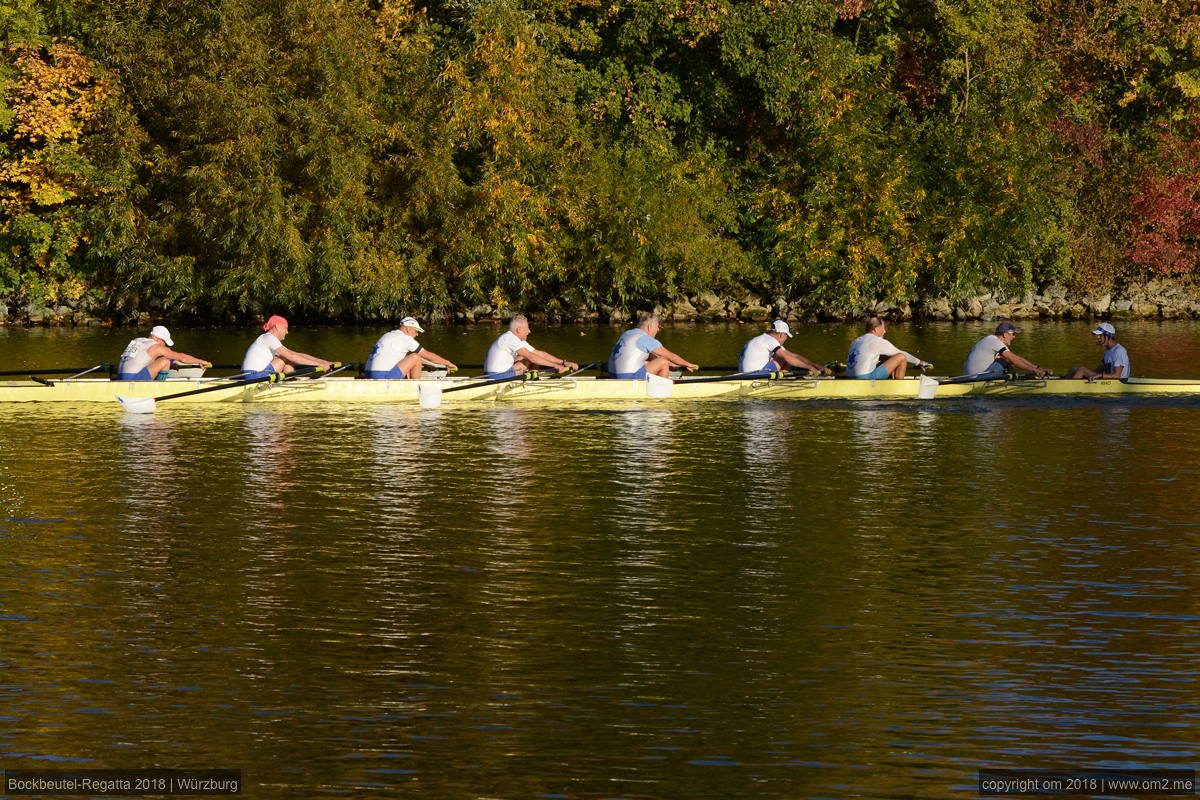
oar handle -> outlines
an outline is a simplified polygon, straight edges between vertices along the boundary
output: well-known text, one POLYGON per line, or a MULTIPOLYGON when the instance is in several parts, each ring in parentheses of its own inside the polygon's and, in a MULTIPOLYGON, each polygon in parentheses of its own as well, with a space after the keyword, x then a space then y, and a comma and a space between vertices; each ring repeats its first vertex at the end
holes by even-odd
POLYGON ((551 376, 556 379, 568 378, 577 375, 582 372, 592 369, 601 364, 601 361, 595 361, 580 367, 572 372, 555 376, 551 376))
POLYGON ((538 376, 538 372, 526 372, 511 376, 506 376, 483 381, 461 386, 456 386, 451 388, 443 389, 442 393, 448 393, 470 389, 483 387, 518 380, 536 380, 538 376))
POLYGON ((760 371, 745 372, 722 376, 704 378, 688 379, 682 379, 674 382, 678 385, 738 380, 768 379, 771 380, 777 380, 785 376, 785 372, 758 370, 760 371))

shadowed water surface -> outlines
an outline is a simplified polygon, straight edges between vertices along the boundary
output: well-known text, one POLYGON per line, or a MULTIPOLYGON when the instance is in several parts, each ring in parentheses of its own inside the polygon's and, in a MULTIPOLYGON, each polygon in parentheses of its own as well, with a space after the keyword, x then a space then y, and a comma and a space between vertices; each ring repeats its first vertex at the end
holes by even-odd
MULTIPOLYGON (((251 797, 972 797, 978 767, 1193 767, 1198 740, 1198 410, 1187 404, 972 402, 918 405, 763 402, 560 409, 359 407, 179 407, 140 417, 112 408, 0 408, 0 667, 0 758, 5 767, 241 767, 251 797)), ((112 332, 7 335, 28 358, 104 359, 112 332)), ((930 326, 903 343, 944 362, 977 337, 974 327, 930 326)), ((1162 334, 1181 344, 1169 355, 1133 354, 1168 375, 1197 356, 1185 323, 1162 334)), ((485 335, 444 330, 440 353, 469 363, 485 335)), ((538 344, 554 350, 610 331, 554 329, 538 344)), ((855 331, 832 326, 808 331, 815 347, 853 337, 855 331)), ((694 349, 716 345, 712 329, 671 331, 694 349)), ((1071 328, 1053 327, 1039 344, 1058 348, 1071 328)), ((365 332, 330 332, 349 351, 365 332)), ((1070 354, 1094 356, 1085 332, 1070 354)))

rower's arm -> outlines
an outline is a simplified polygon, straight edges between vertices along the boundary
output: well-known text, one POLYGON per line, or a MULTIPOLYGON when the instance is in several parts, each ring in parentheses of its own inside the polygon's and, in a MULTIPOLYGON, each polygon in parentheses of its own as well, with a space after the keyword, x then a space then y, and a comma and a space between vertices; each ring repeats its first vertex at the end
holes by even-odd
POLYGON ((1034 372, 1040 375, 1045 374, 1053 374, 1053 370, 1046 368, 1042 368, 1009 350, 1006 350, 1000 354, 1000 358, 1017 369, 1034 372))
POLYGON ((545 351, 535 349, 530 351, 523 351, 530 360, 540 365, 559 370, 564 370, 568 368, 577 369, 579 365, 557 357, 545 351))
POLYGON ((1119 365, 1111 372, 1105 372, 1104 368, 1105 364, 1101 364, 1097 370, 1097 374, 1095 379, 1122 379, 1124 377, 1124 365, 1119 365))
POLYGON ((674 365, 684 367, 691 371, 698 369, 699 365, 688 361, 668 350, 663 346, 651 351, 652 354, 664 358, 670 363, 674 365))
POLYGON ((453 362, 427 349, 419 351, 422 358, 434 364, 442 365, 452 370, 456 370, 459 368, 453 362))
POLYGON ((151 353, 151 355, 158 356, 164 356, 176 362, 183 364, 191 364, 211 367, 211 362, 185 353, 174 351, 164 346, 158 353, 151 353))
POLYGON ((290 363, 294 366, 313 366, 327 368, 331 366, 333 362, 322 359, 303 353, 293 351, 285 347, 281 346, 274 351, 273 355, 290 363))
POLYGON ((827 368, 814 362, 800 354, 792 352, 781 347, 776 353, 780 358, 791 366, 820 373, 829 371, 827 368))

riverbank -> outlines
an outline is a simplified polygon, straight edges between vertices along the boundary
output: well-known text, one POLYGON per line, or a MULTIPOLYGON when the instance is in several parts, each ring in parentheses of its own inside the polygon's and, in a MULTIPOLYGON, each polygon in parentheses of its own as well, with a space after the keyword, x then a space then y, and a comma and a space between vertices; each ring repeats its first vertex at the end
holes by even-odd
MULTIPOLYGON (((1002 319, 1188 319, 1200 317, 1200 286, 1169 280, 1153 280, 1146 283, 1094 294, 1081 294, 1055 282, 1021 294, 1003 294, 984 290, 955 299, 943 297, 905 302, 880 301, 869 305, 828 305, 778 295, 762 296, 749 292, 724 297, 711 292, 687 296, 652 307, 665 320, 681 322, 707 322, 726 321, 759 322, 780 318, 796 322, 826 322, 855 321, 873 313, 890 320, 967 321, 990 321, 1002 319)), ((99 301, 88 299, 51 306, 0 304, 0 325, 17 327, 144 325, 163 320, 183 318, 193 321, 231 324, 257 319, 265 314, 251 311, 208 315, 196 311, 172 312, 160 302, 150 302, 151 310, 116 312, 99 301)), ((557 308, 534 309, 526 312, 534 321, 546 323, 628 324, 639 311, 649 310, 600 305, 594 308, 561 309, 557 308)), ((453 313, 428 313, 419 315, 434 322, 467 324, 492 323, 509 317, 514 310, 483 305, 453 313)), ((312 321, 353 321, 341 319, 312 321)))

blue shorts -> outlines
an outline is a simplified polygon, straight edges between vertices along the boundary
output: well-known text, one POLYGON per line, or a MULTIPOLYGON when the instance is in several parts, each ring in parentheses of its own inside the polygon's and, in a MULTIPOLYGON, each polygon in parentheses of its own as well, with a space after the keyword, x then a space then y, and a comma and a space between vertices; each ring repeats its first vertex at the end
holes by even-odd
POLYGON ((156 379, 150 375, 148 368, 144 368, 135 373, 120 373, 118 376, 118 380, 123 381, 151 381, 156 379))
POLYGON ((272 375, 277 374, 273 366, 269 365, 263 370, 255 372, 246 372, 236 377, 239 380, 244 380, 267 377, 272 375))
POLYGON ((857 379, 872 379, 876 380, 883 379, 889 379, 891 376, 889 371, 882 365, 878 366, 872 371, 866 374, 850 376, 857 379))
POLYGON ((647 373, 644 366, 635 372, 629 373, 616 373, 611 377, 619 379, 647 379, 647 373))
POLYGON ((503 372, 491 373, 485 372, 482 377, 488 380, 506 378, 515 378, 524 373, 519 373, 512 369, 503 372))
POLYGON ((398 366, 394 366, 388 370, 369 370, 364 373, 367 379, 380 379, 399 380, 406 379, 406 375, 402 372, 398 366))

